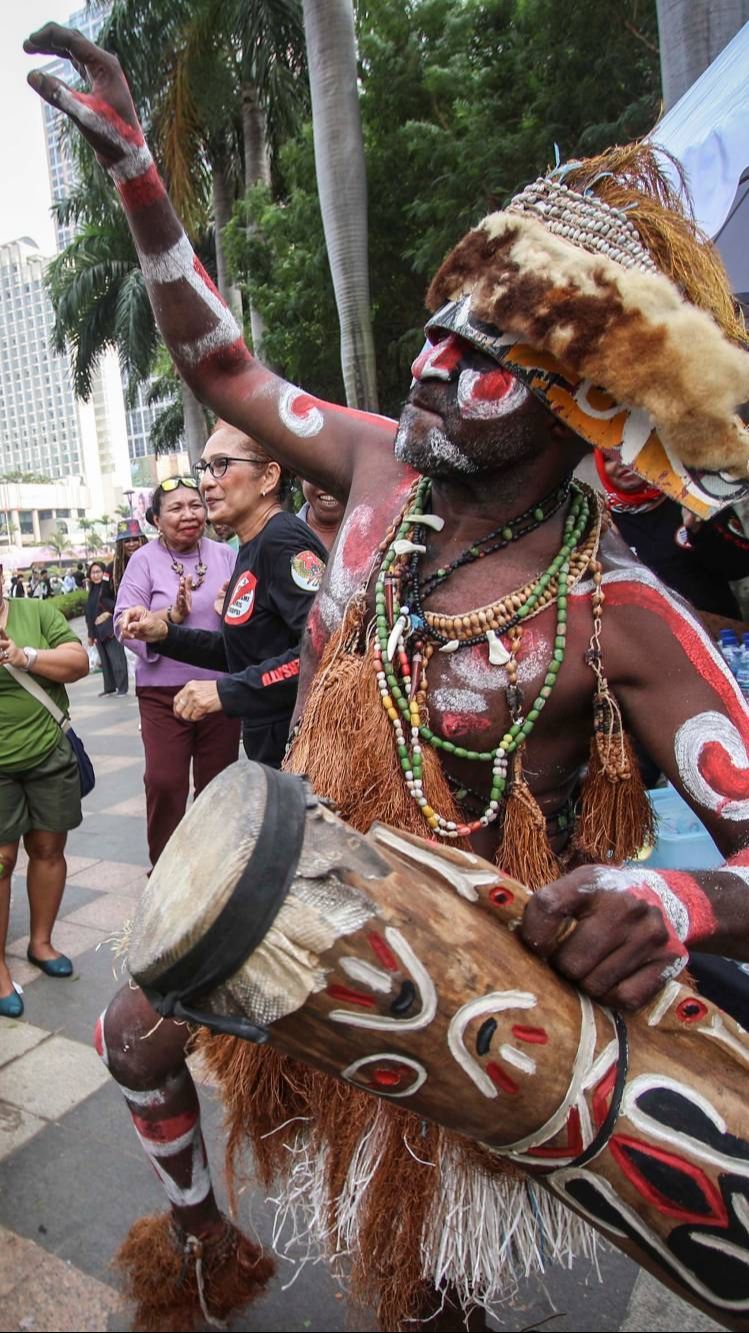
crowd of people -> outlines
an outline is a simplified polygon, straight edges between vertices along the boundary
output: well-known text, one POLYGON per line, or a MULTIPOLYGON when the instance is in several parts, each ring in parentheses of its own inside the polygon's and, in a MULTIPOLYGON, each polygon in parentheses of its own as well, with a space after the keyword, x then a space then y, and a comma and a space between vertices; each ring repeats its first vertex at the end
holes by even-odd
MULTIPOLYGON (((699 988, 705 960, 749 962, 747 889, 749 711, 704 628, 741 615, 729 582, 749 575, 749 544, 738 514, 748 483, 746 334, 718 260, 699 238, 649 146, 631 145, 550 173, 474 228, 445 260, 427 293, 431 314, 400 421, 330 406, 285 383, 253 358, 194 256, 149 157, 119 64, 79 35, 50 24, 27 49, 72 58, 91 84, 92 98, 37 72, 32 86, 68 115, 114 175, 161 331, 179 371, 219 420, 191 474, 162 481, 149 512, 158 537, 145 542, 136 519, 122 522, 112 565, 90 564, 85 622, 101 659, 105 695, 127 692, 126 651, 135 654, 152 878, 190 802, 238 757, 301 776, 358 832, 378 821, 431 840, 423 860, 455 868, 454 847, 482 858, 532 889, 517 932, 525 948, 577 988, 584 1017, 593 1002, 625 1013, 647 1006, 656 1029, 688 963, 699 988), (718 870, 647 871, 636 860, 655 838, 645 783, 667 779, 682 793, 726 859, 718 870), (293 475, 303 479, 304 507, 294 514, 287 504, 293 475), (593 452, 597 489, 575 475, 593 452)), ((228 1107, 232 1148, 250 1142, 281 1203, 333 1257, 342 1255, 384 1328, 455 1326, 476 1303, 488 1307, 515 1282, 501 1269, 517 1235, 527 1238, 529 1272, 554 1234, 554 1256, 573 1248, 560 1188, 543 1202, 497 1168, 497 1156, 453 1133, 438 1068, 404 1053, 438 1006, 438 986, 397 932, 373 933, 373 963, 341 955, 346 984, 329 987, 333 1021, 354 1031, 343 1069, 318 1052, 302 1063, 224 1032, 199 1034, 201 1053, 228 1107), (398 1096, 404 1073, 430 1085, 439 1135, 398 1096), (394 1060, 380 1085, 357 1081, 365 1029, 375 1031, 373 1061, 394 1060), (434 1230, 434 1209, 463 1220, 475 1199, 476 1245, 456 1225, 434 1230), (408 1180, 408 1209, 393 1210, 394 1193, 408 1180)), ((97 1025, 96 1041, 165 1187, 168 1212, 132 1229, 119 1258, 141 1327, 188 1327, 203 1315, 224 1319, 264 1287, 271 1265, 217 1206, 201 1136, 198 1098, 185 1057, 195 1029, 169 1015, 131 981, 115 996, 97 1025)), ((19 841, 29 852, 30 960, 53 978, 73 971, 51 940, 64 884, 64 839, 82 818, 76 760, 62 725, 28 686, 35 678, 64 719, 68 685, 87 673, 86 652, 45 593, 7 596, 0 587, 0 946, 19 841)), ((593 1018, 559 1109, 521 1148, 583 1170, 607 1148, 630 1071, 621 1018, 599 1060, 593 1018)), ((692 1192, 669 1204, 673 1152, 631 1165, 621 1144, 616 1163, 631 1190, 625 1207, 607 1180, 606 1205, 572 1203, 710 1310, 708 1261, 630 1222, 640 1206, 696 1223, 695 1169, 685 1168, 692 1192)), ((483 1099, 517 1095, 549 1033, 525 1022, 512 1028, 524 1051, 506 1043, 491 1053, 504 1001, 494 992, 449 1035, 448 1049, 483 1099)), ((263 955, 271 1002, 248 990, 247 1019, 270 1027, 309 966, 309 951, 285 943, 279 963, 263 955)), ((698 1112, 657 1106, 684 1154, 709 1123, 710 1151, 727 1157, 737 1144, 704 1098, 698 1112)), ((323 888, 296 908, 314 941, 357 929, 323 888)), ((288 880, 296 866, 291 835, 268 851, 264 875, 288 880)), ((722 1023, 746 1013, 745 972, 721 987, 722 1023)), ((0 1014, 19 1018, 24 1009, 5 962, 0 963, 0 1014)), ((450 926, 435 924, 429 967, 450 972, 450 926)), ((674 1076, 653 1077, 648 1090, 673 1095, 674 1076)), ((327 985, 314 971, 304 996, 327 985)), ((749 1154, 742 1138, 735 1178, 749 1154)))

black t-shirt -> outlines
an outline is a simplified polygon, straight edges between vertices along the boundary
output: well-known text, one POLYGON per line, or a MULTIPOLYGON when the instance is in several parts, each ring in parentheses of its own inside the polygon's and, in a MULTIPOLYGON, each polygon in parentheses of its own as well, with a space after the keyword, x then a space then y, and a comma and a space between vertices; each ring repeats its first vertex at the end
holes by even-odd
POLYGON ((676 540, 682 526, 681 507, 668 498, 654 509, 640 513, 613 512, 611 516, 624 541, 634 550, 640 560, 699 610, 737 619, 740 615, 736 600, 729 586, 729 580, 737 580, 749 575, 749 541, 731 526, 725 513, 704 524, 697 532, 689 535, 689 547, 682 545, 676 540))
POLYGON ((279 763, 296 699, 299 669, 298 649, 305 622, 321 580, 327 556, 325 548, 309 527, 294 514, 283 512, 273 516, 258 535, 240 548, 224 602, 221 632, 170 626, 167 638, 153 648, 171 658, 231 674, 218 681, 218 690, 224 712, 242 718, 244 748, 251 758, 271 764, 279 763))

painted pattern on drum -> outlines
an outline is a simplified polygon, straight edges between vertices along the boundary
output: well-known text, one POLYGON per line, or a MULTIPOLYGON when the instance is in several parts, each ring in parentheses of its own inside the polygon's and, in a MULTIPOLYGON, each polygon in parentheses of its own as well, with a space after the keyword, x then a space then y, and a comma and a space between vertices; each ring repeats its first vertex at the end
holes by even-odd
POLYGON ((390 1098, 404 1098, 414 1095, 422 1086, 427 1078, 427 1071, 419 1061, 394 1053, 380 1053, 360 1058, 343 1070, 341 1076, 362 1089, 390 1098))

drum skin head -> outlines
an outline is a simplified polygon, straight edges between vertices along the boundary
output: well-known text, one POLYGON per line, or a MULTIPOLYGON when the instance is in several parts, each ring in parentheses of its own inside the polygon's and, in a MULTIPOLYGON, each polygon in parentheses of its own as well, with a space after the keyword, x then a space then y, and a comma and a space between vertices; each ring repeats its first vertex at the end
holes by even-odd
POLYGON ((134 922, 129 943, 128 967, 133 977, 145 987, 182 956, 200 939, 222 911, 253 851, 265 815, 267 784, 264 767, 243 758, 218 774, 191 805, 169 841, 149 879, 134 922))

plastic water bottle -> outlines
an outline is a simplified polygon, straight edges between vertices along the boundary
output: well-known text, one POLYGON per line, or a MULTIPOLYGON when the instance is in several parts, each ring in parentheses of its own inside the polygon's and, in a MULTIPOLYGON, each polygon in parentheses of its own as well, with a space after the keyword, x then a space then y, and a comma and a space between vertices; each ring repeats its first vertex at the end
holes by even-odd
POLYGON ((730 629, 720 629, 718 639, 718 648, 732 673, 736 674, 740 659, 743 655, 743 645, 739 644, 736 632, 730 629))
POLYGON ((749 701, 749 652, 743 651, 742 645, 742 655, 735 674, 739 688, 745 700, 749 701))

